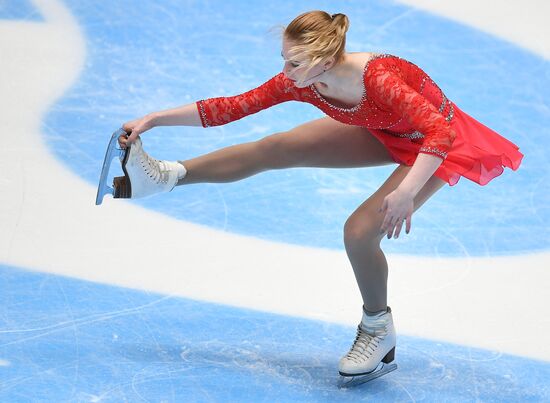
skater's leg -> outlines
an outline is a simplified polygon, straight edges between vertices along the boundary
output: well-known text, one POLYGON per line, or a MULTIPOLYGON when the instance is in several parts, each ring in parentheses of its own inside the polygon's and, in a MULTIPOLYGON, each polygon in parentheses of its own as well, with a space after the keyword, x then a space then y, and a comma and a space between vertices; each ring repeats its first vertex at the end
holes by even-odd
POLYGON ((179 161, 185 167, 187 172, 184 178, 180 179, 177 184, 178 185, 197 183, 216 183, 236 181, 245 178, 263 171, 267 169, 265 160, 267 156, 262 145, 259 141, 251 142, 229 146, 189 160, 179 161))
MULTIPOLYGON (((353 268, 366 310, 373 312, 385 310, 387 306, 387 289, 388 267, 386 258, 380 247, 380 243, 385 234, 380 234, 380 230, 384 217, 385 212, 378 211, 382 205, 383 199, 399 185, 411 168, 404 165, 399 165, 382 186, 355 210, 345 223, 344 230, 344 240, 346 251, 353 268)), ((414 212, 422 205, 447 182, 433 175, 414 198, 414 212)), ((414 232, 414 223, 412 228, 414 232)))
MULTIPOLYGON (((394 359, 396 344, 396 334, 391 311, 387 304, 387 289, 388 267, 386 258, 380 247, 380 241, 386 234, 379 234, 385 212, 379 212, 383 199, 401 183, 411 168, 400 164, 382 186, 357 209, 348 219, 344 227, 344 242, 364 303, 362 320, 357 330, 357 335, 351 349, 339 362, 339 372, 346 377, 361 378, 359 381, 371 380, 397 368, 394 359)), ((415 211, 447 182, 432 176, 415 197, 413 210, 415 211)))
POLYGON ((206 182, 230 182, 239 180, 269 169, 280 169, 296 167, 363 167, 385 165, 395 163, 384 146, 365 128, 344 124, 327 116, 298 126, 288 131, 269 135, 260 140, 231 146, 191 159, 180 162, 186 167, 187 174, 177 185, 206 182))

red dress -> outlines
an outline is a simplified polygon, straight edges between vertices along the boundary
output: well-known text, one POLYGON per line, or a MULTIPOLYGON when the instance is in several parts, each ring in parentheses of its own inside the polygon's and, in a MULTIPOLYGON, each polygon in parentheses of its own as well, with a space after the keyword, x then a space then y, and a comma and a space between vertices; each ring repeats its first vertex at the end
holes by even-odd
POLYGON ((427 153, 437 156, 443 160, 434 174, 454 186, 462 176, 484 186, 491 180, 502 173, 505 167, 517 170, 523 157, 519 147, 459 109, 424 71, 414 64, 400 57, 388 54, 377 54, 366 63, 363 74, 363 94, 360 103, 350 109, 333 105, 320 94, 314 85, 300 89, 281 72, 257 88, 236 96, 211 98, 196 102, 203 127, 222 125, 282 102, 293 100, 310 103, 338 121, 367 128, 388 150, 395 162, 411 166, 419 153, 427 153))

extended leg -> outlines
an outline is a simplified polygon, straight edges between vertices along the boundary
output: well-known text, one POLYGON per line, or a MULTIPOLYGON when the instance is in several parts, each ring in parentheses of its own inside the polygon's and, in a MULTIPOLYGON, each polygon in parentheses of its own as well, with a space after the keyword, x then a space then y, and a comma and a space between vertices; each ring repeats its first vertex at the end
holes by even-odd
POLYGON ((254 141, 246 143, 230 146, 212 152, 192 159, 180 161, 187 170, 186 176, 182 179, 178 181, 177 185, 208 182, 211 183, 236 181, 258 173, 267 170, 269 166, 269 159, 275 156, 263 145, 261 141, 254 141))
POLYGON ((187 170, 187 174, 178 184, 186 184, 206 182, 229 182, 239 180, 266 170, 296 167, 360 167, 385 165, 395 163, 382 144, 364 128, 344 124, 328 117, 324 117, 298 126, 288 131, 271 135, 257 141, 230 146, 189 160, 180 161, 187 170))

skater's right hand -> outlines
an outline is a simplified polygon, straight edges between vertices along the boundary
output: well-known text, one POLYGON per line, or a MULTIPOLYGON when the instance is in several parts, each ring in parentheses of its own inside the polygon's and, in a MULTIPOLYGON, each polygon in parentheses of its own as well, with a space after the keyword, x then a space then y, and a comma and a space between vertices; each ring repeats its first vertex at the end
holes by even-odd
POLYGON ((149 114, 145 116, 125 123, 121 126, 126 133, 126 135, 121 135, 118 140, 120 146, 123 150, 129 145, 135 141, 139 135, 153 127, 152 118, 149 114))

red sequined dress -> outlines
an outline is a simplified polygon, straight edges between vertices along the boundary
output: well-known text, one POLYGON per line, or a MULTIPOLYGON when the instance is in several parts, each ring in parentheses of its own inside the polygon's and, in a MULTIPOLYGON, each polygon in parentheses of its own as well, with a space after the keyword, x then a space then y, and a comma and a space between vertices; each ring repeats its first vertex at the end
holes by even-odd
POLYGON ((320 94, 314 85, 300 89, 281 72, 257 88, 236 96, 211 98, 196 102, 203 127, 222 125, 286 101, 295 100, 312 104, 334 119, 347 124, 365 127, 387 148, 395 162, 411 166, 420 152, 437 156, 443 160, 434 174, 454 186, 462 176, 483 186, 502 173, 505 167, 517 170, 524 156, 516 145, 458 108, 423 70, 411 62, 390 54, 375 54, 365 65, 363 75, 363 94, 359 103, 352 108, 339 107, 331 103, 320 94))

